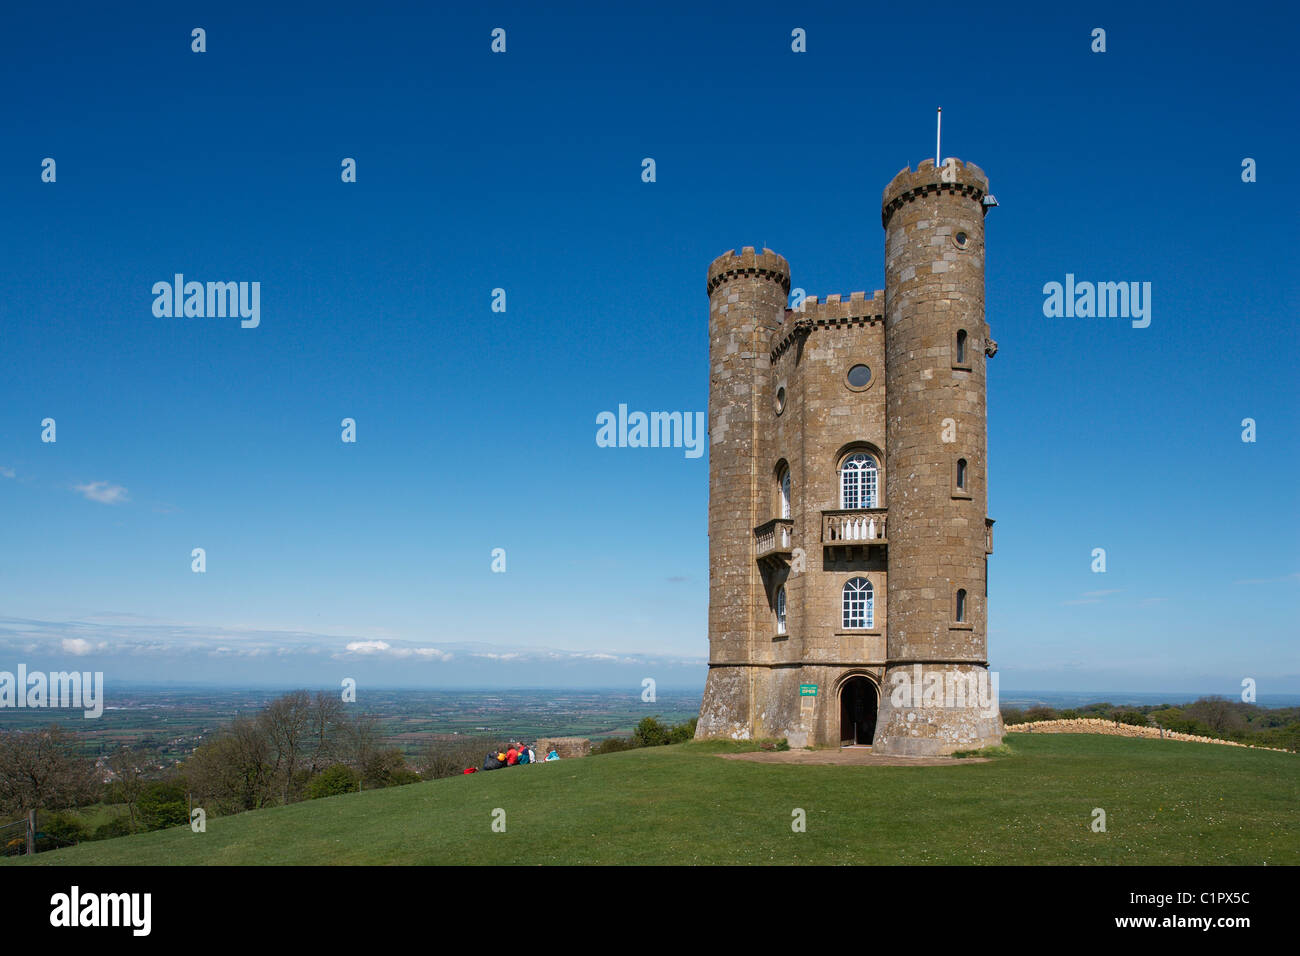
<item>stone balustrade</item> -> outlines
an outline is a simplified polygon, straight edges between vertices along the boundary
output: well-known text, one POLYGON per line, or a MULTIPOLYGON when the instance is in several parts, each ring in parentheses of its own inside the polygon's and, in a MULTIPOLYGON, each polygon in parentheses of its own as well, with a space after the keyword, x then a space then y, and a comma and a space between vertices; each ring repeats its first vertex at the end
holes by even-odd
POLYGON ((887 544, 886 523, 887 509, 880 508, 822 511, 822 543, 827 544, 887 544))
POLYGON ((769 521, 755 528, 756 555, 759 560, 775 555, 789 555, 792 551, 792 543, 793 519, 777 518, 769 521))

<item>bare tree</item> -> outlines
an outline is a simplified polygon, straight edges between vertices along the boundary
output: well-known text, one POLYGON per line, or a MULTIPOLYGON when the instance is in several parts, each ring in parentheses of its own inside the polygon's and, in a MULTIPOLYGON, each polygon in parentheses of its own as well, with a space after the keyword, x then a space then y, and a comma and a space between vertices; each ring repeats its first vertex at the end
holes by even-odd
POLYGON ((313 776, 332 764, 340 762, 341 738, 344 730, 345 716, 341 699, 333 693, 320 691, 312 699, 310 711, 310 728, 312 738, 310 760, 310 772, 313 776))
POLYGON ((373 717, 358 715, 340 726, 339 749, 339 759, 363 777, 374 762, 377 754, 381 751, 382 735, 378 722, 373 717))
POLYGON ((23 732, 0 732, 0 810, 13 814, 43 809, 58 809, 77 805, 92 800, 98 787, 93 762, 75 752, 75 736, 55 724, 43 729, 23 732))
POLYGON ((467 737, 463 736, 443 737, 431 735, 420 751, 416 759, 416 768, 425 779, 436 779, 462 774, 466 767, 480 767, 487 751, 497 752, 498 742, 485 737, 467 737))
POLYGON ((260 721, 249 717, 239 717, 214 739, 203 744, 185 764, 184 772, 191 786, 206 806, 221 812, 238 812, 263 807, 272 802, 274 791, 269 743, 260 721))
POLYGON ((300 781, 296 779, 302 763, 313 740, 313 704, 311 696, 307 691, 295 691, 274 700, 259 714, 258 719, 270 746, 272 758, 272 773, 278 785, 282 804, 289 804, 291 792, 300 781))
POLYGON ((108 766, 114 775, 114 780, 128 808, 131 830, 136 830, 136 811, 139 798, 145 786, 150 765, 156 763, 157 755, 148 749, 121 746, 109 756, 108 766))

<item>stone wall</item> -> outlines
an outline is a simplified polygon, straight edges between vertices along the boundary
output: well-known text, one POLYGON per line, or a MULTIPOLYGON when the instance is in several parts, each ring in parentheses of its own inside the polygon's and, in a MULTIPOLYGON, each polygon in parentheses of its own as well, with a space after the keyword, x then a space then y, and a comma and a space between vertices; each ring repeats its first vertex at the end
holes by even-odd
POLYGON ((1130 725, 1099 718, 1080 718, 1037 721, 1006 726, 1006 733, 1052 733, 1075 734, 1083 733, 1207 743, 1288 752, 1279 748, 1260 747, 1239 742, 1164 730, 1156 727, 1130 725))
POLYGON ((550 738, 539 738, 532 746, 539 759, 544 760, 547 753, 554 748, 561 759, 568 759, 589 756, 592 748, 590 740, 586 738, 570 737, 554 737, 550 738))

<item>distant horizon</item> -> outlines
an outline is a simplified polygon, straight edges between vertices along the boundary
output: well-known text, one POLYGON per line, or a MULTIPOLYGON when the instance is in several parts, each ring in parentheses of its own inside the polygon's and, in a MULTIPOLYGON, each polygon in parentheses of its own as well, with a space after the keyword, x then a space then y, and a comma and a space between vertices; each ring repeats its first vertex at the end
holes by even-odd
MULTIPOLYGON (((1002 703, 1043 698, 1071 699, 1081 704, 1131 701, 1137 698, 1151 698, 1150 702, 1184 703, 1204 697, 1218 697, 1239 702, 1240 694, 1214 690, 1157 691, 1105 690, 1060 690, 1011 688, 1001 690, 999 696, 1002 703)), ((625 685, 581 686, 539 685, 499 686, 367 685, 367 692, 419 692, 503 694, 524 692, 533 693, 620 693, 637 696, 641 688, 631 689, 625 685)), ((215 682, 158 680, 154 681, 122 681, 117 684, 123 689, 210 690, 235 690, 277 692, 334 690, 325 686, 285 683, 244 684, 215 682)), ((1279 692, 1260 694, 1250 703, 1273 708, 1300 706, 1300 693, 1279 692)), ((658 685, 657 693, 702 695, 703 683, 696 685, 658 685)))

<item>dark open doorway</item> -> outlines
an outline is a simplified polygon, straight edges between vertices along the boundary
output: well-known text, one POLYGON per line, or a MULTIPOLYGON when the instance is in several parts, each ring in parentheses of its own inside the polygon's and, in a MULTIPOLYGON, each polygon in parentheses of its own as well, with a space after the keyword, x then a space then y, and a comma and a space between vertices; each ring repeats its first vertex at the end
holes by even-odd
POLYGON ((859 676, 846 679, 840 690, 841 731, 840 736, 842 745, 870 745, 874 738, 878 706, 878 699, 875 686, 868 678, 859 676))

